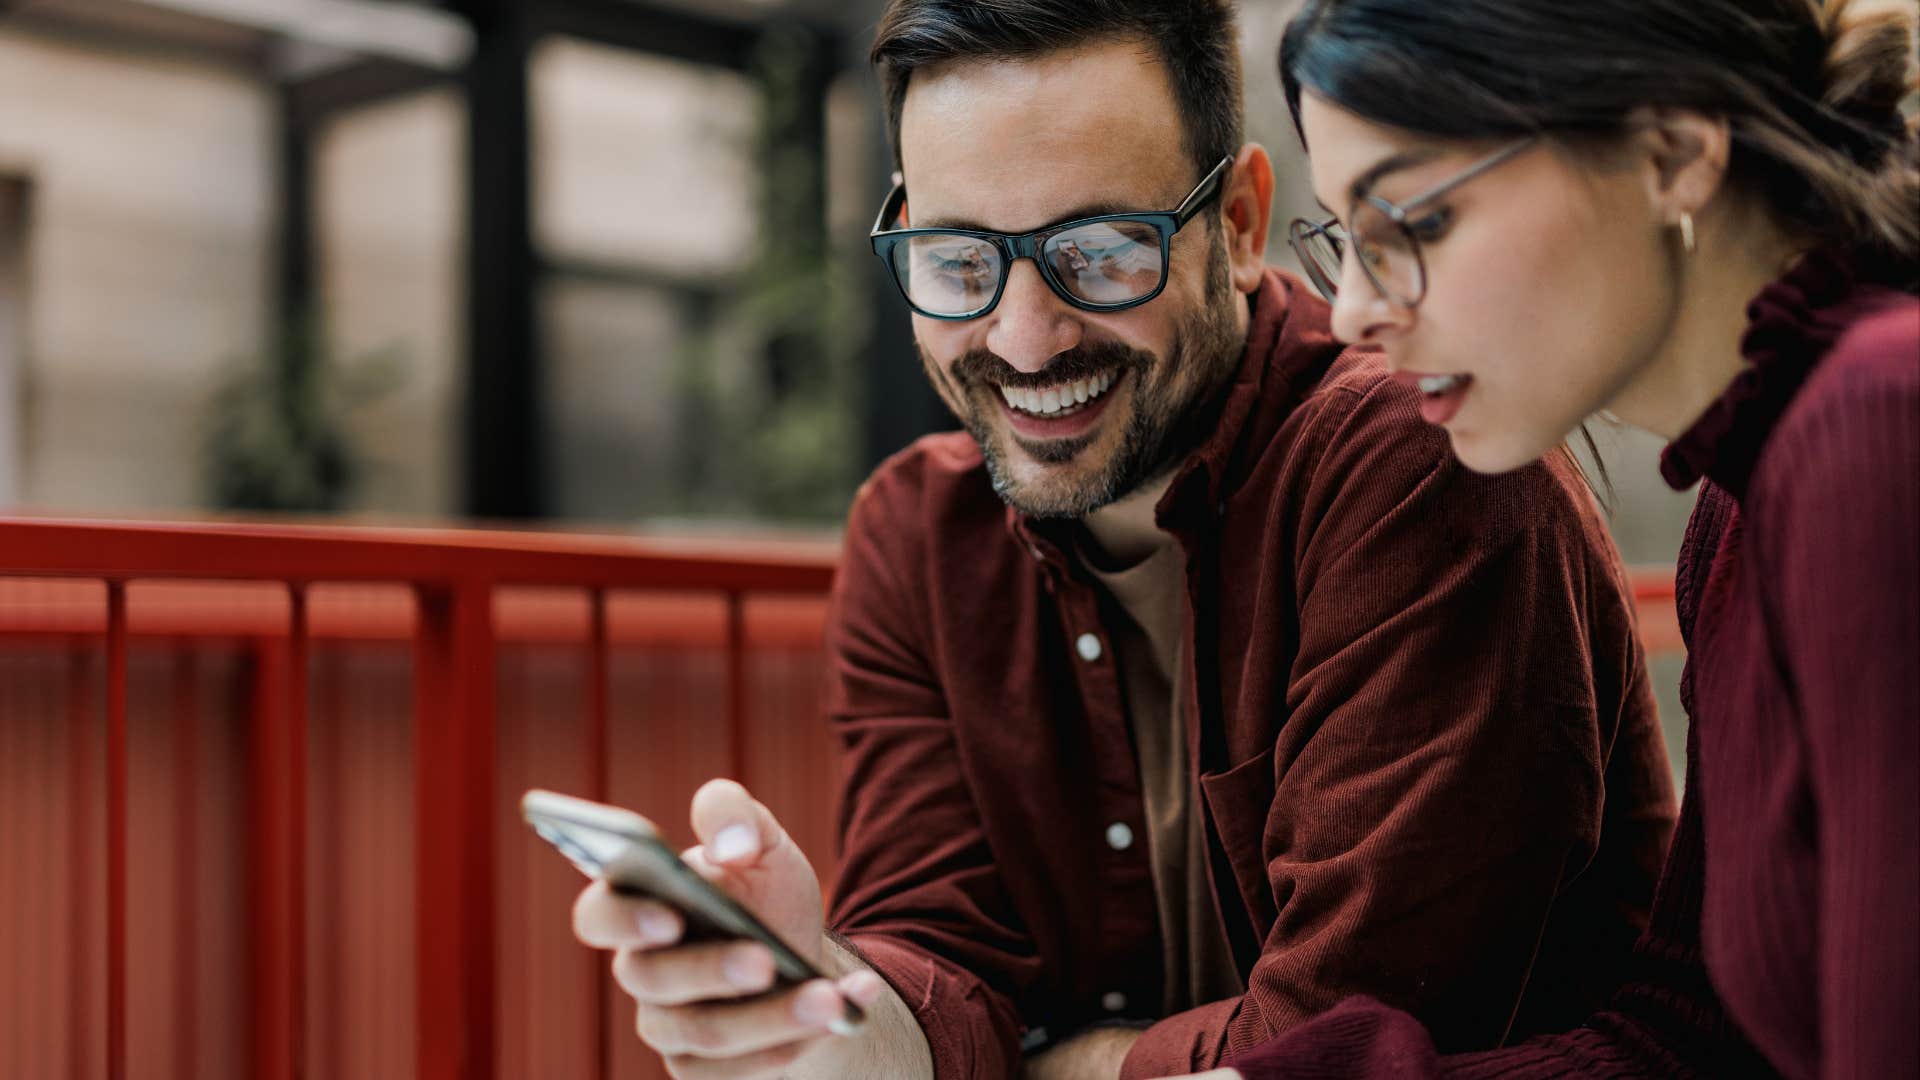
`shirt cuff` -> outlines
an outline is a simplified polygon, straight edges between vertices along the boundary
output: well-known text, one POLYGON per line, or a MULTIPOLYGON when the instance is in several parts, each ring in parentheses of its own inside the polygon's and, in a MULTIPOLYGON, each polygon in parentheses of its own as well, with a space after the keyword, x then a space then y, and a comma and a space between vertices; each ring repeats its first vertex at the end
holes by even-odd
POLYGON ((1122 1065, 1120 1080, 1135 1080, 1196 1072, 1217 1067, 1223 1056, 1227 1027, 1242 1005, 1242 998, 1237 997, 1212 1003, 1171 1016, 1149 1027, 1133 1045, 1122 1065))
POLYGON ((889 983, 910 1010, 925 1037, 930 1052, 935 1080, 1001 1080, 1018 1074, 1021 1058, 1018 1048, 1019 1023, 1010 1002, 963 969, 893 937, 875 934, 848 934, 837 939, 889 983))

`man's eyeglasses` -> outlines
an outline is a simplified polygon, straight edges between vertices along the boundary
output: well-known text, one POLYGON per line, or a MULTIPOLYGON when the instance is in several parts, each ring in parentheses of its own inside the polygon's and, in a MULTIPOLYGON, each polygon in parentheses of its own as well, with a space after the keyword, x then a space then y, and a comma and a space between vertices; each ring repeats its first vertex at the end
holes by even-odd
POLYGON ((1347 249, 1353 248, 1366 275, 1381 295, 1406 308, 1416 307, 1424 297, 1428 282, 1421 249, 1421 235, 1434 235, 1440 222, 1416 214, 1421 208, 1472 179, 1517 156, 1538 140, 1531 135, 1481 160, 1441 184, 1397 205, 1371 193, 1356 200, 1349 214, 1349 225, 1343 228, 1335 217, 1318 222, 1295 218, 1290 227, 1289 241, 1315 287, 1331 302, 1337 295, 1347 249))
POLYGON ((1149 302, 1165 288, 1171 238, 1220 193, 1233 157, 1224 157, 1174 210, 1103 215, 1066 222, 1021 235, 957 229, 923 228, 894 229, 906 198, 904 184, 896 183, 871 230, 871 243, 910 306, 920 314, 934 319, 963 320, 984 316, 999 302, 1013 260, 1031 257, 1052 290, 1071 306, 1094 312, 1119 311, 1149 302))

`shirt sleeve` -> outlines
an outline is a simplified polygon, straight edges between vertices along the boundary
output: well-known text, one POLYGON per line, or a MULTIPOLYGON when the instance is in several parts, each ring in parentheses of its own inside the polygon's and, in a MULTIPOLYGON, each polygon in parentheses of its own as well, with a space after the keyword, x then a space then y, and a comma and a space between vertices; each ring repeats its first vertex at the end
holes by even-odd
POLYGON ((1764 487, 1756 477, 1753 542, 1765 578, 1779 588, 1780 606, 1768 619, 1793 687, 1809 758, 1819 862, 1817 928, 1822 1076, 1900 1075, 1920 1061, 1920 1029, 1912 1015, 1920 990, 1920 816, 1915 794, 1920 788, 1920 568, 1920 364, 1914 363, 1911 322, 1904 328, 1905 365, 1892 380, 1881 365, 1830 370, 1817 400, 1784 422, 1767 454, 1798 466, 1764 487))
POLYGON ((841 865, 828 925, 902 996, 927 1038, 936 1078, 1001 1078, 1018 1073, 1021 1024, 1010 993, 1038 972, 1038 960, 1001 884, 961 763, 943 695, 928 659, 922 619, 914 617, 919 595, 908 583, 915 567, 909 538, 899 535, 870 485, 855 502, 828 625, 828 712, 842 752, 841 865))
MULTIPOLYGON (((1207 1069, 1363 992, 1405 1011, 1444 1049, 1497 1047, 1507 1036, 1556 898, 1594 860, 1603 816, 1607 766, 1624 714, 1650 724, 1650 712, 1625 707, 1626 685, 1646 693, 1630 616, 1613 626, 1587 618, 1592 594, 1625 586, 1584 518, 1595 514, 1570 466, 1536 466, 1497 478, 1472 474, 1456 462, 1442 434, 1417 419, 1410 397, 1381 385, 1346 393, 1351 408, 1327 410, 1312 432, 1320 455, 1281 524, 1297 532, 1298 648, 1287 675, 1288 720, 1257 784, 1272 783, 1272 803, 1248 808, 1253 782, 1203 794, 1218 821, 1238 812, 1264 814, 1263 840, 1241 888, 1250 905, 1267 904, 1273 920, 1242 997, 1168 1018, 1147 1031, 1126 1061, 1124 1078, 1207 1069)), ((1622 874, 1621 885, 1643 907, 1676 810, 1663 754, 1630 796, 1650 826, 1654 853, 1641 881, 1622 874)), ((1617 954, 1626 955, 1634 930, 1623 925, 1617 954)))
POLYGON ((1341 1077, 1356 1080, 1554 1080, 1643 1080, 1680 1076, 1766 1076, 1775 1072, 1750 1044, 1722 1006, 1705 968, 1700 929, 1705 844, 1694 778, 1690 775, 1686 806, 1678 825, 1648 930, 1637 943, 1626 973, 1605 1009, 1564 1030, 1491 1051, 1443 1055, 1421 1019, 1371 998, 1357 996, 1228 1061, 1248 1080, 1298 1080, 1302 1077, 1341 1077))

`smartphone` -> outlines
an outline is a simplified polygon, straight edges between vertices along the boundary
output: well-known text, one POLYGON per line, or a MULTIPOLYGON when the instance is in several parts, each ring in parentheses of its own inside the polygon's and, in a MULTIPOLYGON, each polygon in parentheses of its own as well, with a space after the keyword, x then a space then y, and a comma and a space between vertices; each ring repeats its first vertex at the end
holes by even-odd
MULTIPOLYGON (((521 802, 522 813, 534 831, 590 878, 604 879, 615 892, 651 898, 673 907, 684 918, 686 941, 751 940, 769 947, 775 960, 776 989, 827 977, 744 907, 687 864, 662 841, 653 825, 640 815, 621 808, 537 789, 526 792, 521 802)), ((837 1034, 851 1034, 865 1022, 865 1013, 855 1003, 843 1000, 845 1012, 830 1028, 837 1034)))

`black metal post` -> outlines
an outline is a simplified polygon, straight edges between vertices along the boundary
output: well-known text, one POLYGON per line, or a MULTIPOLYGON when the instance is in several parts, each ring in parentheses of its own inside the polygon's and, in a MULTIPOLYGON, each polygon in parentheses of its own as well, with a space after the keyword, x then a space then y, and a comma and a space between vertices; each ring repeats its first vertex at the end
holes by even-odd
POLYGON ((279 96, 279 221, 276 320, 271 329, 276 345, 309 324, 315 316, 313 170, 312 146, 314 127, 312 115, 302 107, 296 87, 282 86, 279 96))
POLYGON ((473 0, 463 6, 473 22, 474 50, 467 72, 468 114, 468 365, 464 445, 465 506, 470 515, 491 518, 532 518, 545 511, 543 412, 535 309, 537 282, 532 236, 528 80, 529 33, 515 0, 473 0))

